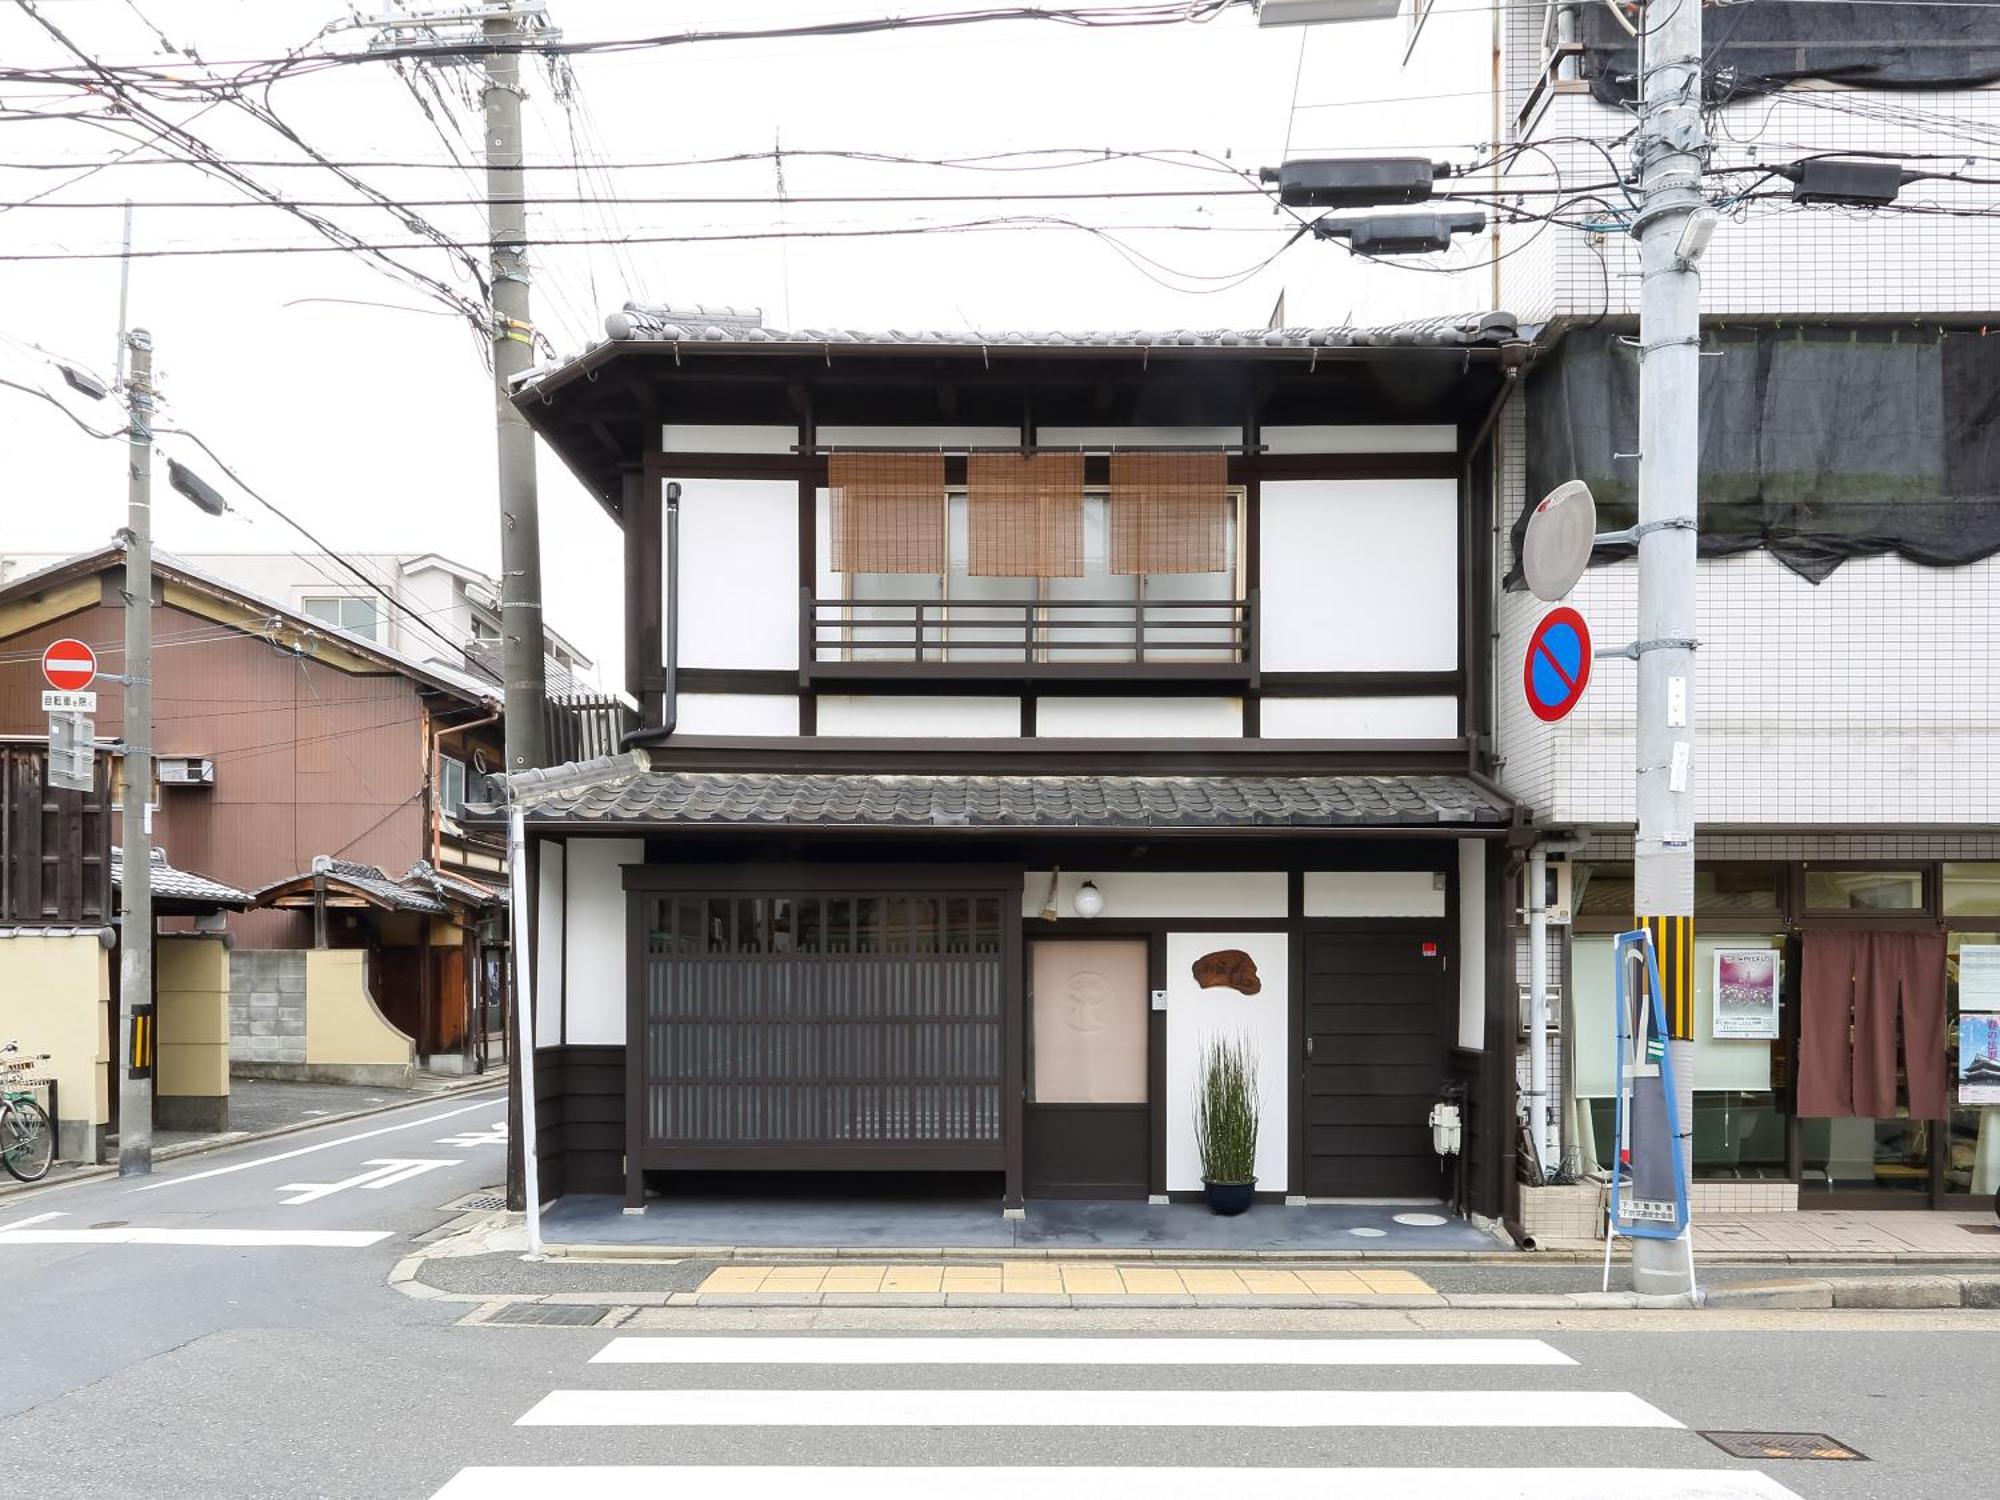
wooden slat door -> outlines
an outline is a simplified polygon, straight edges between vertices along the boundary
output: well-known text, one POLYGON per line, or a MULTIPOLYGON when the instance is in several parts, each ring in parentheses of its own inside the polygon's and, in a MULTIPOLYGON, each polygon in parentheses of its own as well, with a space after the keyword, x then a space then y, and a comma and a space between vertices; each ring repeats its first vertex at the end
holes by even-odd
POLYGON ((1304 1006, 1307 1056, 1303 1059, 1305 1194, 1315 1197, 1440 1197, 1447 1182, 1432 1147, 1427 1115, 1447 1074, 1450 1017, 1443 931, 1413 924, 1405 929, 1310 935, 1305 942, 1304 1006))

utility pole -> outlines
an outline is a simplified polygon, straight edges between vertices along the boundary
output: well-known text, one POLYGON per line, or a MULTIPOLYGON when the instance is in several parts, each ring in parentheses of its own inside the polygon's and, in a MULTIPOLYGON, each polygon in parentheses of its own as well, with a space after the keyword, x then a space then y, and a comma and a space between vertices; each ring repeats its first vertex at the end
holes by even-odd
MULTIPOLYGON (((507 771, 516 773, 541 766, 545 758, 543 714, 545 691, 538 501, 533 432, 512 402, 512 378, 533 364, 533 337, 522 160, 520 51, 506 50, 488 54, 483 95, 488 198, 492 316, 491 331, 501 525, 501 603, 507 771)), ((528 35, 511 3, 503 14, 488 14, 481 24, 486 39, 516 44, 528 35)))
MULTIPOLYGON (((1697 263, 1705 227, 1701 175, 1707 158, 1702 103, 1702 6, 1690 0, 1647 3, 1639 43, 1641 106, 1635 153, 1642 199, 1634 223, 1641 268, 1637 659, 1635 906, 1640 923, 1651 932, 1661 968, 1684 1171, 1692 1175, 1692 933, 1694 866, 1693 746, 1699 432, 1700 278, 1697 263)), ((1676 1294, 1691 1291, 1692 1262, 1684 1239, 1633 1241, 1634 1288, 1641 1293, 1676 1294)))
POLYGON ((151 843, 147 806, 152 793, 152 587, 150 487, 153 431, 152 342, 148 331, 134 328, 122 340, 130 359, 126 384, 129 414, 123 706, 124 778, 122 816, 120 1045, 119 1062, 119 1176, 150 1175, 152 1164, 151 1026, 144 1027, 145 1057, 135 1053, 136 1020, 153 1016, 154 925, 151 889, 151 843))

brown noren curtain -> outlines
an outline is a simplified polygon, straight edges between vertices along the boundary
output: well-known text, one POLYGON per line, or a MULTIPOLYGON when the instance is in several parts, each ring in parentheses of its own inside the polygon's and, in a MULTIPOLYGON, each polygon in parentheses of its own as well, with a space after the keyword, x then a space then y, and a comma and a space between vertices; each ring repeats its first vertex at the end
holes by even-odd
POLYGON ((1167 452, 1114 452, 1110 457, 1111 570, 1114 574, 1220 573, 1229 567, 1227 540, 1227 458, 1220 449, 1167 452))
POLYGON ((1937 931, 1834 931, 1807 933, 1803 946, 1798 1113, 1804 1117, 1892 1118, 1897 1111, 1898 1018, 1911 1119, 1944 1119, 1948 1108, 1945 1032, 1946 938, 1937 931))
POLYGON ((1034 453, 973 453, 967 459, 968 572, 975 577, 1083 577, 1084 459, 1082 453, 1038 452, 1034 453))
POLYGON ((834 572, 943 574, 946 566, 946 497, 943 453, 832 453, 828 459, 828 483, 831 494, 831 548, 834 572))

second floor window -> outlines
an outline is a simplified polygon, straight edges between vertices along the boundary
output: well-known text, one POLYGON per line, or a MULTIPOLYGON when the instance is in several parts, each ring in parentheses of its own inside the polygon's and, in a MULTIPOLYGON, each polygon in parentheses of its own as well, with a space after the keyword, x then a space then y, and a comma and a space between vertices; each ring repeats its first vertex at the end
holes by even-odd
POLYGON ((829 559, 841 593, 815 610, 815 656, 820 661, 1090 663, 1095 662, 1238 662, 1246 651, 1240 548, 1242 494, 1227 485, 1224 455, 1205 452, 1113 454, 1108 485, 1086 486, 1081 453, 971 454, 963 487, 946 487, 941 454, 836 454, 830 464, 829 559))
POLYGON ((449 756, 441 758, 439 782, 440 806, 445 815, 456 818, 460 815, 467 799, 468 787, 467 765, 462 761, 449 756))
POLYGON ((380 613, 375 598, 362 596, 308 596, 302 600, 303 614, 372 640, 380 640, 380 613))

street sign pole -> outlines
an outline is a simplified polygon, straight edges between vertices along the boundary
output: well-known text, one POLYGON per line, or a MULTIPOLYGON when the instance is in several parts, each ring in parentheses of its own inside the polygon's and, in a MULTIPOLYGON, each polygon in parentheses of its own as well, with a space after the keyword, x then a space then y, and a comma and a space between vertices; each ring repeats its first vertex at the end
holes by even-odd
POLYGON ((123 769, 120 969, 119 1176, 150 1175, 152 1164, 152 1091, 150 1056, 135 1056, 135 1040, 150 1048, 150 1035, 135 1026, 135 1018, 152 1014, 154 925, 150 884, 151 846, 146 807, 152 793, 151 626, 152 590, 150 493, 153 408, 151 339, 147 330, 133 329, 126 337, 131 363, 127 382, 129 413, 128 527, 125 588, 125 679, 123 687, 123 769))

